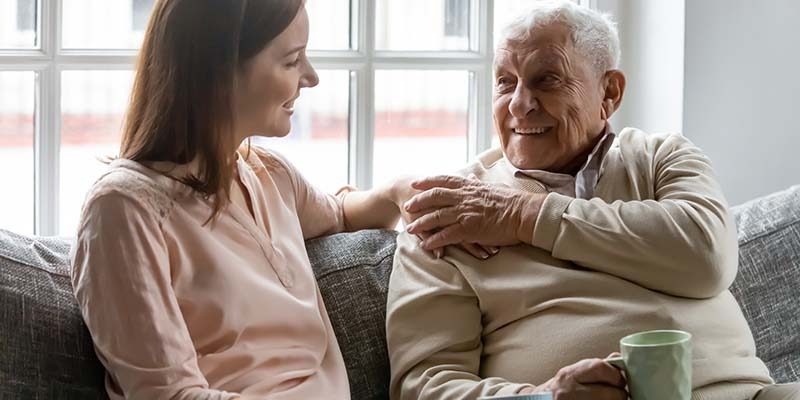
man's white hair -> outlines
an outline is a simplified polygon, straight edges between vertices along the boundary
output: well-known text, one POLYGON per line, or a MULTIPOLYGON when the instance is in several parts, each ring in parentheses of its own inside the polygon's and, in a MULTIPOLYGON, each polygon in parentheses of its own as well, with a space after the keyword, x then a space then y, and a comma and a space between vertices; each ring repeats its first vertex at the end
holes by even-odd
POLYGON ((581 6, 570 0, 536 0, 530 11, 522 14, 503 29, 501 40, 497 43, 527 41, 533 33, 534 28, 544 26, 554 22, 564 23, 572 31, 572 39, 576 49, 589 59, 596 71, 601 74, 609 70, 619 68, 621 54, 619 37, 615 23, 609 14, 599 12, 590 8, 581 6))

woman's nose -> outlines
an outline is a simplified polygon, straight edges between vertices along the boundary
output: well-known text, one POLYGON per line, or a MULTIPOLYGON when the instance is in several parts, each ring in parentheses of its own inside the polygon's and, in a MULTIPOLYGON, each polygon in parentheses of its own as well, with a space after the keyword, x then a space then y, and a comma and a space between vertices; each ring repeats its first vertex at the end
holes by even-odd
POLYGON ((307 61, 307 67, 301 79, 301 87, 316 87, 319 83, 319 77, 316 71, 313 66, 307 61))

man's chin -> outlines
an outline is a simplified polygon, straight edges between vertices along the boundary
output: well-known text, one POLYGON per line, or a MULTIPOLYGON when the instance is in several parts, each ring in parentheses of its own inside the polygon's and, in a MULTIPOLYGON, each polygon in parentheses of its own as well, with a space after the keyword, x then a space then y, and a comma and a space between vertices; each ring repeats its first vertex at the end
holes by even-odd
POLYGON ((543 163, 541 158, 536 158, 527 156, 523 158, 521 157, 508 157, 509 162, 516 168, 522 170, 543 170, 548 171, 552 167, 552 163, 543 163))
POLYGON ((508 146, 502 149, 505 157, 513 167, 522 170, 540 170, 544 169, 550 165, 550 160, 543 154, 539 154, 539 152, 525 152, 514 146, 508 146))

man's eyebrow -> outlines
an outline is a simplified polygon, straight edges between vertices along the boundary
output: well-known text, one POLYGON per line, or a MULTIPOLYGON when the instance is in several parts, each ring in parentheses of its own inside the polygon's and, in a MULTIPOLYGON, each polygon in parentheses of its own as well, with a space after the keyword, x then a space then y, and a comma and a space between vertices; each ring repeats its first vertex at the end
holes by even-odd
MULTIPOLYGON (((535 56, 537 61, 536 62, 537 66, 541 68, 556 69, 561 69, 565 63, 565 59, 556 53, 549 53, 540 54, 535 56)), ((524 61, 531 61, 529 59, 524 61)))
POLYGON ((514 55, 513 51, 506 49, 496 49, 496 55, 492 63, 492 67, 496 70, 501 69, 506 69, 507 64, 514 64, 514 55))

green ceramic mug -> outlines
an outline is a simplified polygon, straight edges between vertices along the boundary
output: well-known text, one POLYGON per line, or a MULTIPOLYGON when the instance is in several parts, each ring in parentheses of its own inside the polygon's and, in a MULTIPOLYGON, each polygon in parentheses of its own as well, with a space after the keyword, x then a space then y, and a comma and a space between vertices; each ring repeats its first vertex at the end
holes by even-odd
POLYGON ((611 364, 625 371, 629 389, 632 400, 690 400, 692 383, 692 363, 691 334, 683 331, 675 330, 658 330, 636 333, 625 337, 620 340, 620 345, 622 356, 606 359, 611 364))

